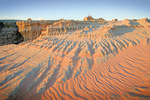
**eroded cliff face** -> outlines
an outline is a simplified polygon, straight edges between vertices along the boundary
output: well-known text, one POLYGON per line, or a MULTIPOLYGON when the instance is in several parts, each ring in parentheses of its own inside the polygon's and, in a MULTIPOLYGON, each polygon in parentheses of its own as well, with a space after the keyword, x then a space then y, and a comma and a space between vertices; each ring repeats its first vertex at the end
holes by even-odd
POLYGON ((45 30, 42 31, 41 36, 43 37, 44 36, 48 36, 46 35, 51 36, 56 36, 64 34, 66 34, 70 31, 74 31, 82 29, 88 24, 90 23, 86 22, 81 21, 83 22, 79 21, 69 20, 65 20, 61 21, 61 20, 58 22, 56 22, 52 24, 47 26, 45 29, 45 30))
POLYGON ((16 23, 19 28, 19 32, 23 35, 24 39, 24 41, 32 40, 36 39, 41 33, 43 29, 44 30, 46 26, 50 25, 57 21, 58 20, 52 21, 47 21, 43 20, 37 21, 28 20, 26 21, 17 21, 16 23))
POLYGON ((17 44, 23 41, 23 37, 18 31, 18 27, 15 22, 0 22, 0 45, 13 44, 17 44))
MULTIPOLYGON (((95 22, 85 21, 81 21, 65 20, 59 19, 61 20, 50 20, 46 21, 44 20, 36 21, 31 19, 26 21, 8 22, 0 22, 0 45, 11 44, 17 44, 23 41, 31 41, 35 39, 41 35, 42 37, 51 36, 56 36, 64 34, 66 34, 71 31, 76 31, 75 34, 78 35, 80 36, 78 37, 86 37, 90 38, 101 37, 105 37, 110 36, 109 32, 107 31, 115 30, 113 29, 117 26, 110 26, 112 25, 103 28, 99 30, 95 30, 95 29, 99 23, 104 24, 108 23, 108 22, 101 18, 93 20, 95 22), (90 29, 93 29, 96 34, 86 34, 91 32, 94 32, 90 29), (93 24, 90 24, 91 23, 93 24)), ((122 21, 120 21, 124 23, 124 25, 118 27, 128 27, 132 26, 130 24, 138 25, 138 27, 139 27, 141 23, 141 27, 149 27, 149 20, 146 18, 142 19, 136 20, 128 20, 126 19, 122 21)), ((111 22, 117 22, 117 19, 115 19, 111 22)))

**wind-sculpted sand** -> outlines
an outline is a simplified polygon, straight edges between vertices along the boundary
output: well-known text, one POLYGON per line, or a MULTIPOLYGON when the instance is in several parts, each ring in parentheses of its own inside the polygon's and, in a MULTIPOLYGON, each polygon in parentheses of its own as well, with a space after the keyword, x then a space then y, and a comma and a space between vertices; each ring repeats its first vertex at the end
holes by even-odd
POLYGON ((36 100, 65 99, 69 100, 73 99, 78 100, 87 99, 91 100, 96 99, 150 99, 150 44, 150 24, 147 19, 137 20, 126 20, 121 21, 103 22, 104 23, 94 22, 64 21, 57 22, 52 25, 47 26, 42 32, 39 37, 32 41, 27 41, 17 45, 8 45, 0 46, 0 99, 5 99, 32 100, 36 100))

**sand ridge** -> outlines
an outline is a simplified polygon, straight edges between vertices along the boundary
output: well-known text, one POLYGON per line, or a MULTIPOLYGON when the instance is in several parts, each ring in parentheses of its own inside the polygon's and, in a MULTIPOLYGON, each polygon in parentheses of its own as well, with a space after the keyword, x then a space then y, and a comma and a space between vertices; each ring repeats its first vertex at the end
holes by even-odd
MULTIPOLYGON (((150 88, 149 84, 150 80, 149 81, 150 70, 149 65, 150 67, 150 60, 148 59, 150 56, 149 49, 150 51, 150 46, 140 45, 133 47, 128 48, 130 49, 125 50, 110 60, 105 63, 101 63, 101 64, 98 62, 93 66, 91 70, 86 73, 85 75, 81 75, 75 79, 73 78, 69 80, 65 83, 64 84, 56 85, 48 89, 43 93, 42 92, 39 96, 42 100, 53 99, 68 99, 66 100, 73 99, 79 99, 83 100, 88 99, 94 100, 92 99, 100 99, 104 100, 113 99, 146 99, 150 98, 149 90, 150 88)), ((31 100, 34 98, 38 98, 36 95, 32 98, 30 98, 31 100)))

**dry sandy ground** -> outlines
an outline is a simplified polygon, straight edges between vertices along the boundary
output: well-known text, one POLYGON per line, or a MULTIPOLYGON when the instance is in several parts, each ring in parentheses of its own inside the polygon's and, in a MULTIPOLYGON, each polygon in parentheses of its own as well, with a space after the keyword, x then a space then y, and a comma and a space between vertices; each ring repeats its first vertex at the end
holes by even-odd
POLYGON ((91 22, 85 25, 80 29, 76 30, 72 30, 67 32, 57 33, 50 33, 47 31, 50 27, 48 25, 47 29, 42 32, 41 36, 33 41, 29 42, 25 42, 18 45, 8 45, 0 46, 0 99, 30 100, 41 100, 57 99, 59 100, 64 99, 70 100, 72 99, 77 100, 110 99, 150 99, 150 24, 144 19, 136 21, 126 20, 116 22, 112 22, 100 23, 91 22))

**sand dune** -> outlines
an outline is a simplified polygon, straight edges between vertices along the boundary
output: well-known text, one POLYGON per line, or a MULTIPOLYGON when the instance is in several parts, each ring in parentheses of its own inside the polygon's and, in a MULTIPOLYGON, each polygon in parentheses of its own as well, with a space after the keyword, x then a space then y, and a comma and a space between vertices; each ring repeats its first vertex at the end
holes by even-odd
POLYGON ((30 41, 24 42, 18 45, 8 45, 0 46, 0 99, 14 99, 23 100, 48 99, 92 99, 125 99, 150 98, 149 89, 150 79, 149 81, 150 70, 149 65, 150 67, 150 52, 149 54, 150 48, 149 44, 150 42, 150 23, 145 19, 136 21, 132 20, 115 21, 102 23, 92 22, 79 22, 69 21, 57 22, 52 25, 46 27, 42 32, 40 36, 34 40, 30 41))
MULTIPOLYGON (((150 82, 149 77, 150 79, 150 58, 149 60, 150 55, 149 50, 150 50, 150 46, 148 46, 138 45, 138 46, 127 48, 129 49, 125 50, 110 60, 106 62, 101 64, 97 61, 94 65, 90 71, 89 71, 84 75, 80 75, 79 77, 70 79, 66 83, 58 85, 56 85, 48 89, 43 93, 41 93, 39 97, 43 97, 41 98, 42 100, 49 99, 78 99, 82 100, 89 99, 93 100, 94 99, 150 99, 150 95, 149 91, 150 87, 149 81, 150 82)), ((38 98, 37 96, 33 96, 33 98, 38 98)))

